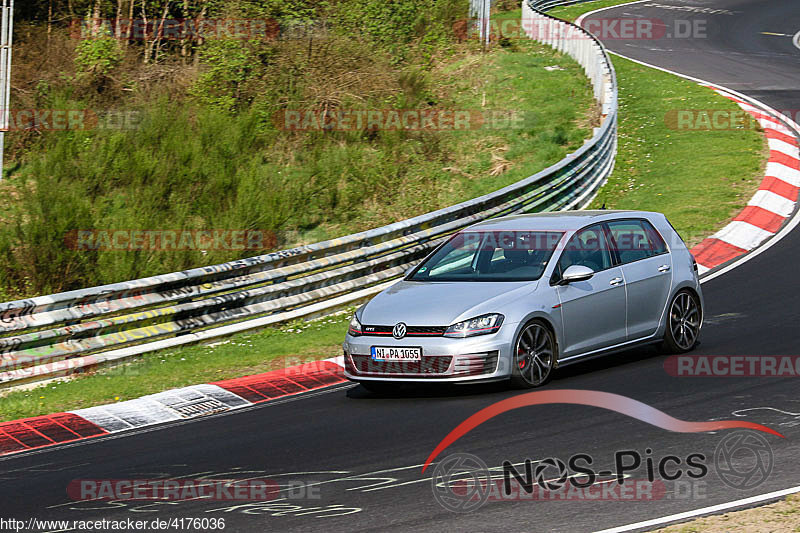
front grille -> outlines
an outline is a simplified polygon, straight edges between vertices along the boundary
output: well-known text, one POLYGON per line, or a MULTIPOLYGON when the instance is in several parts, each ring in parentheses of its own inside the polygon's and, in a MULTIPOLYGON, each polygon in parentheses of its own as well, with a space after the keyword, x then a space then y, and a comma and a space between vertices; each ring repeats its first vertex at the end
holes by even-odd
MULTIPOLYGON (((443 336, 448 326, 407 326, 406 337, 426 337, 443 336)), ((393 326, 373 325, 364 325, 362 328, 362 335, 367 336, 375 336, 392 337, 393 326)))
POLYGON ((423 356, 420 361, 374 361, 370 355, 345 355, 345 362, 348 372, 357 375, 385 374, 398 375, 406 374, 418 377, 435 377, 440 375, 457 376, 471 376, 495 373, 498 362, 498 350, 489 352, 461 355, 456 356, 453 364, 453 356, 423 356), (452 364, 453 370, 448 373, 452 364))
POLYGON ((453 356, 423 356, 420 361, 373 361, 370 355, 358 355, 354 354, 345 358, 348 363, 352 361, 353 373, 360 374, 412 374, 429 375, 444 374, 449 369, 453 356))

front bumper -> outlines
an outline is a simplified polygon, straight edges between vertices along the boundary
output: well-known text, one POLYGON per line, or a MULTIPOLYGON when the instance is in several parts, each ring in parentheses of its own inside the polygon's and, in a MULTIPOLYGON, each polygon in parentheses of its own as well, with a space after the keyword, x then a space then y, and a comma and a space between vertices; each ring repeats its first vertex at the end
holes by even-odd
POLYGON ((367 381, 371 380, 409 382, 458 382, 493 381, 509 377, 513 335, 517 324, 504 324, 497 333, 469 338, 455 338, 439 337, 431 338, 409 337, 399 340, 392 337, 374 336, 362 336, 354 337, 348 334, 343 345, 345 365, 344 376, 352 381, 367 381), (372 361, 371 346, 408 347, 421 347, 422 359, 417 362, 392 362, 372 361))

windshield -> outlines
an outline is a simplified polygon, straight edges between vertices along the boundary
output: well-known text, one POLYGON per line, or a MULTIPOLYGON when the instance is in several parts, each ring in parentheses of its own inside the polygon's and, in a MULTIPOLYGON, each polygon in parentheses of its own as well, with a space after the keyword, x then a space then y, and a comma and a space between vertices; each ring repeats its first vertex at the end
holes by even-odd
POLYGON ((423 262, 409 279, 415 281, 534 281, 541 277, 563 233, 559 232, 515 231, 466 231, 456 235, 423 262))

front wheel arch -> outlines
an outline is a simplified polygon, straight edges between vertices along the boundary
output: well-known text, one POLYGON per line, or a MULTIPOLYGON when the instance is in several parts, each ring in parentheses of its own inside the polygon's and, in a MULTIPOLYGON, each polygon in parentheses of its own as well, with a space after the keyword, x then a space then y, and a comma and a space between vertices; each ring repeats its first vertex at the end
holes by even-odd
POLYGON ((511 367, 509 381, 516 388, 531 388, 543 385, 550 379, 558 364, 558 342, 556 333, 551 323, 542 317, 533 317, 525 322, 521 328, 516 333, 512 344, 510 361, 511 367), (532 349, 523 356, 519 351, 526 344, 530 345, 532 349), (522 367, 519 357, 524 357, 526 366, 522 367), (549 358, 546 356, 549 351, 549 358))
POLYGON ((528 314, 518 322, 516 331, 514 333, 512 342, 515 342, 520 332, 532 322, 537 320, 543 322, 552 334, 557 348, 558 350, 562 344, 559 332, 563 326, 560 320, 560 309, 555 309, 555 311, 559 311, 559 314, 554 316, 540 309, 534 312, 528 314))

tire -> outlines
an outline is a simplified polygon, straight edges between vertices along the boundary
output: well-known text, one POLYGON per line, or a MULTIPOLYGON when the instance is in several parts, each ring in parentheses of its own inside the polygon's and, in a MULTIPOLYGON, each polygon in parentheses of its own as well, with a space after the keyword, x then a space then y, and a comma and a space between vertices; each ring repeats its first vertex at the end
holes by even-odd
POLYGON ((700 303, 696 295, 689 290, 680 290, 672 299, 667 310, 667 322, 663 341, 660 347, 663 353, 676 354, 689 352, 697 345, 702 319, 702 311, 700 303))
POLYGON ((396 393, 400 389, 401 385, 400 383, 383 381, 360 381, 359 384, 370 392, 378 394, 389 394, 396 393))
POLYGON ((544 385, 551 377, 555 368, 558 354, 557 346, 553 333, 542 320, 535 320, 526 324, 520 332, 514 344, 512 358, 512 374, 509 381, 516 388, 532 388, 544 385))

